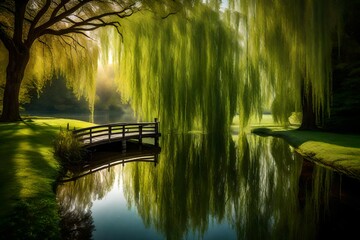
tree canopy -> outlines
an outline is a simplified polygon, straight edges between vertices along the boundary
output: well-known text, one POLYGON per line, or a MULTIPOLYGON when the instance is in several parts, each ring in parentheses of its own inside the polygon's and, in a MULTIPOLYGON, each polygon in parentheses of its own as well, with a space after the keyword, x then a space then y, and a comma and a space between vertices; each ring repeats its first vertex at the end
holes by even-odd
POLYGON ((224 123, 228 125, 235 113, 239 113, 242 125, 245 125, 251 116, 261 117, 264 107, 271 106, 272 114, 278 122, 286 123, 292 111, 301 111, 304 100, 311 102, 310 110, 316 113, 318 119, 329 111, 332 70, 332 51, 339 43, 342 9, 339 1, 297 1, 289 3, 285 1, 245 1, 229 1, 229 6, 219 5, 216 0, 207 5, 198 3, 161 23, 139 20, 136 24, 133 17, 129 27, 124 26, 128 34, 125 40, 123 52, 119 61, 121 66, 119 85, 121 91, 129 93, 133 106, 143 117, 148 118, 157 113, 162 119, 168 119, 174 127, 189 128, 200 125, 204 130, 214 130, 224 123))
POLYGON ((178 1, 159 1, 123 0, 119 1, 97 0, 71 0, 45 0, 19 1, 8 0, 0 2, 0 27, 1 53, 0 61, 8 64, 2 64, 0 71, 4 90, 2 120, 16 120, 21 119, 18 112, 19 106, 18 102, 21 85, 25 90, 27 84, 41 89, 45 81, 49 80, 54 75, 65 75, 69 85, 78 96, 84 95, 87 99, 91 108, 94 103, 94 78, 96 74, 101 45, 107 43, 100 43, 96 30, 107 27, 112 27, 121 35, 121 20, 128 17, 141 10, 155 11, 159 14, 168 14, 176 10, 179 5, 178 1))
MULTIPOLYGON (((39 90, 53 74, 65 76, 68 85, 79 96, 86 96, 91 110, 94 106, 95 92, 95 77, 99 64, 110 60, 115 68, 115 79, 124 101, 130 102, 140 120, 149 120, 157 117, 168 122, 172 129, 188 130, 199 128, 205 130, 220 130, 229 126, 233 116, 238 113, 243 127, 251 117, 261 117, 263 110, 270 107, 274 117, 278 122, 286 123, 291 112, 314 113, 318 121, 328 114, 331 100, 332 81, 335 50, 339 56, 343 54, 341 46, 345 34, 342 30, 344 9, 349 10, 353 4, 351 0, 291 1, 280 0, 272 1, 230 0, 225 3, 216 0, 212 1, 80 1, 7 1, 0 3, 0 38, 4 47, 10 51, 14 45, 17 50, 24 48, 29 50, 29 58, 22 86, 36 86, 39 90)), ((5 62, 12 57, 6 53, 0 55, 0 61, 5 62)), ((7 71, 2 65, 0 71, 9 78, 7 71)))

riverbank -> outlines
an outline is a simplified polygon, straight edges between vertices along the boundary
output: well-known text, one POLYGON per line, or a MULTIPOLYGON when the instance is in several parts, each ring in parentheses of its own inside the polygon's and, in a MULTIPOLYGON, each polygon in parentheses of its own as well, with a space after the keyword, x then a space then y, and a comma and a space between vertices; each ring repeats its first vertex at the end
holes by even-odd
POLYGON ((71 128, 79 128, 94 125, 90 123, 68 119, 42 118, 31 117, 33 118, 25 118, 23 122, 11 123, 4 123, 0 124, 0 151, 1 155, 0 168, 0 239, 55 239, 59 238, 59 216, 55 193, 55 182, 59 173, 59 166, 53 154, 53 141, 55 137, 61 129, 66 129, 68 123, 71 128))
POLYGON ((252 133, 264 136, 272 136, 284 138, 298 152, 307 159, 315 162, 326 167, 334 169, 334 170, 354 178, 360 179, 360 135, 332 133, 320 131, 308 131, 293 129, 286 129, 279 127, 270 127, 272 126, 264 128, 258 127, 251 129, 252 133))
MULTIPOLYGON (((297 130, 300 125, 299 121, 294 114, 290 119, 293 125, 289 125, 287 128, 277 125, 270 114, 264 114, 261 119, 253 119, 251 122, 249 128, 245 131, 264 136, 271 136, 283 138, 299 153, 307 159, 316 163, 332 169, 339 172, 350 176, 354 178, 360 179, 360 135, 356 134, 343 134, 320 131, 305 131, 297 130)), ((232 129, 238 129, 238 117, 235 117, 233 121, 232 129)))

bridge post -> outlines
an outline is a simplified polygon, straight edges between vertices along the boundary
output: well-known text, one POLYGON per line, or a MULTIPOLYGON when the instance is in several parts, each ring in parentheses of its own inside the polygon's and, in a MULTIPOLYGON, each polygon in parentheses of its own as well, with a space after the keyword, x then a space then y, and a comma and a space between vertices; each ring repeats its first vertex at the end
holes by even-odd
POLYGON ((155 126, 155 134, 154 141, 154 145, 158 147, 159 145, 158 141, 159 139, 158 135, 159 129, 158 125, 159 125, 158 119, 156 118, 154 118, 155 126))
POLYGON ((155 168, 158 162, 158 154, 155 155, 155 156, 154 162, 155 168))
POLYGON ((121 141, 122 145, 122 153, 125 153, 126 151, 127 143, 126 145, 126 140, 124 139, 121 141))
POLYGON ((142 141, 142 127, 144 126, 140 125, 139 126, 139 143, 141 147, 142 141))
POLYGON ((92 142, 92 129, 90 127, 90 145, 92 142))
POLYGON ((108 138, 110 142, 111 138, 112 126, 109 126, 108 129, 108 138))
POLYGON ((126 152, 127 145, 126 147, 125 131, 126 129, 125 130, 125 125, 123 125, 122 128, 122 139, 123 137, 122 144, 122 151, 123 153, 126 152))

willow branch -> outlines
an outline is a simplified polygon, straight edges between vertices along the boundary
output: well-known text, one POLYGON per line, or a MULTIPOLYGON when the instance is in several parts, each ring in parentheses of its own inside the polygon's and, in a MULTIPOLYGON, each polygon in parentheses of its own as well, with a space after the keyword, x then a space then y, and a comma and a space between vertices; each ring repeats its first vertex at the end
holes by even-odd
POLYGON ((73 37, 69 35, 65 35, 63 36, 69 38, 75 43, 77 44, 75 45, 79 45, 81 48, 86 49, 86 47, 84 46, 77 40, 73 37))
MULTIPOLYGON (((43 31, 45 31, 50 27, 55 24, 59 22, 63 19, 69 16, 73 13, 79 9, 83 6, 92 1, 90 0, 83 0, 69 9, 60 14, 49 19, 48 21, 41 25, 35 28, 33 32, 34 32, 29 39, 29 41, 33 41, 37 38, 41 36, 43 31)), ((64 7, 65 5, 65 0, 63 5, 64 7)), ((56 10, 55 8, 54 12, 56 10)))
MULTIPOLYGON (((67 9, 66 5, 70 0, 64 0, 59 4, 57 5, 53 11, 49 20, 41 25, 37 27, 35 26, 41 17, 37 17, 45 13, 49 8, 46 4, 37 15, 32 25, 33 27, 31 33, 29 31, 28 40, 27 38, 28 43, 32 43, 36 39, 46 34, 59 36, 72 33, 82 34, 88 37, 90 37, 83 32, 92 31, 103 27, 110 26, 114 27, 122 38, 122 35, 119 29, 121 25, 116 21, 106 21, 105 18, 112 17, 124 18, 129 17, 137 12, 136 3, 129 4, 129 5, 122 8, 122 10, 118 11, 107 12, 90 17, 86 18, 83 18, 75 14, 73 19, 72 17, 75 12, 85 5, 91 2, 93 0, 86 0, 80 1, 76 4, 72 6, 67 9), (51 26, 61 22, 71 23, 71 26, 60 29, 55 29, 51 26), (59 14, 58 14, 63 7, 65 10, 59 14)), ((51 1, 47 0, 47 3, 51 1)))
POLYGON ((15 2, 14 24, 14 28, 13 41, 17 43, 18 44, 22 42, 23 40, 23 30, 24 22, 26 18, 25 15, 26 11, 26 7, 28 3, 29 0, 22 0, 24 1, 19 1, 15 2))
POLYGON ((49 49, 50 53, 52 53, 52 48, 44 41, 39 38, 38 41, 49 49))
POLYGON ((169 16, 177 14, 177 12, 171 12, 166 15, 160 18, 165 19, 169 17, 169 16))
MULTIPOLYGON (((57 14, 63 6, 64 8, 65 6, 69 1, 70 0, 62 0, 60 4, 58 5, 57 6, 52 13, 50 18, 52 18, 56 17, 57 14)), ((66 7, 65 10, 66 12, 66 7)))
POLYGON ((73 46, 65 40, 63 36, 61 36, 59 37, 63 40, 61 41, 66 44, 70 49, 75 47, 73 46))
POLYGON ((92 31, 103 27, 110 26, 117 28, 121 25, 117 22, 106 22, 108 23, 101 24, 89 23, 85 25, 80 25, 74 26, 68 27, 70 28, 56 30, 54 29, 47 29, 44 31, 43 31, 42 35, 46 35, 46 34, 50 35, 54 35, 59 36, 71 33, 80 33, 88 37, 84 32, 88 31, 92 31))
POLYGON ((39 11, 36 15, 30 27, 29 33, 32 32, 36 25, 44 14, 46 13, 49 8, 51 4, 51 0, 46 0, 46 3, 45 4, 39 11))

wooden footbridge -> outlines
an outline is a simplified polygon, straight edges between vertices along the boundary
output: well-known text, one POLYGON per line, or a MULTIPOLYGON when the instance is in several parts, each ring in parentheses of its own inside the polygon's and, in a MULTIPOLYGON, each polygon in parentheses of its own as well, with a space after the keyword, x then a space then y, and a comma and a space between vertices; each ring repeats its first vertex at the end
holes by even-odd
POLYGON ((126 149, 126 141, 131 140, 137 140, 139 144, 142 144, 142 140, 145 138, 154 138, 154 145, 158 147, 158 140, 161 135, 159 132, 159 123, 156 118, 154 122, 127 123, 115 123, 111 124, 99 125, 91 127, 73 130, 73 134, 76 139, 83 144, 83 148, 89 148, 114 142, 121 142, 123 149, 126 149))

